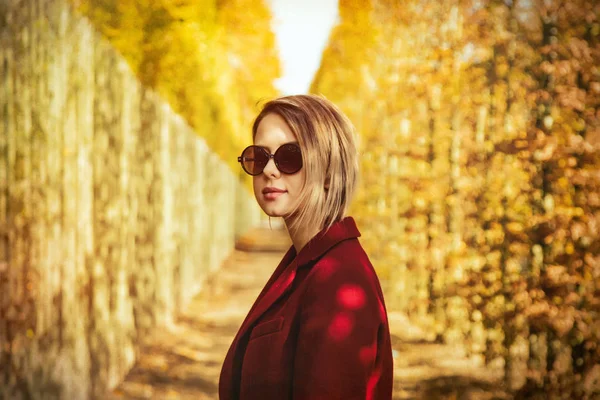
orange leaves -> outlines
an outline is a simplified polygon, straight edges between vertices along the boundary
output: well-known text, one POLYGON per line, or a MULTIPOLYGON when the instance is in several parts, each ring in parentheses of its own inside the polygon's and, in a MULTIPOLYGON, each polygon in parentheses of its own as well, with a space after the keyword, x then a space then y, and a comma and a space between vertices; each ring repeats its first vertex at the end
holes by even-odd
POLYGON ((537 301, 525 309, 524 314, 532 326, 542 330, 545 327, 550 326, 558 337, 563 337, 570 332, 574 325, 575 319, 575 308, 572 307, 566 310, 560 308, 556 305, 545 300, 543 301, 537 301))
POLYGON ((549 289, 554 288, 565 288, 573 285, 580 282, 579 281, 578 277, 570 274, 565 266, 561 265, 548 265, 545 270, 545 275, 542 277, 544 286, 549 289))
MULTIPOLYGON (((408 246, 411 251, 401 257, 386 251, 373 263, 397 267, 390 272, 391 287, 403 287, 402 293, 393 293, 397 306, 410 315, 420 314, 419 300, 436 310, 436 325, 448 330, 468 330, 472 321, 460 321, 450 316, 448 299, 461 296, 466 302, 455 305, 460 315, 463 306, 484 325, 499 334, 489 334, 486 343, 488 360, 511 353, 515 338, 527 334, 528 326, 542 333, 540 337, 556 334, 561 349, 570 346, 569 338, 585 333, 586 347, 600 330, 588 321, 600 296, 596 281, 600 278, 600 234, 600 121, 597 110, 600 89, 596 70, 600 54, 595 36, 590 36, 585 18, 597 11, 585 0, 547 3, 424 1, 405 1, 399 9, 387 1, 375 1, 369 13, 378 34, 359 48, 360 29, 367 35, 375 29, 347 23, 351 18, 343 18, 337 31, 324 54, 322 67, 312 87, 338 101, 358 124, 363 139, 362 176, 365 184, 354 212, 368 225, 363 236, 375 236, 366 249, 375 252, 381 242, 385 248, 408 246)), ((528 353, 530 358, 545 358, 544 351, 553 351, 546 342, 538 342, 528 353)), ((571 353, 563 351, 555 374, 563 374, 571 353)), ((509 377, 519 372, 509 370, 520 360, 512 359, 505 371, 509 377)), ((540 371, 541 384, 547 383, 548 371, 540 371)), ((598 357, 586 354, 586 360, 598 361, 598 357)))

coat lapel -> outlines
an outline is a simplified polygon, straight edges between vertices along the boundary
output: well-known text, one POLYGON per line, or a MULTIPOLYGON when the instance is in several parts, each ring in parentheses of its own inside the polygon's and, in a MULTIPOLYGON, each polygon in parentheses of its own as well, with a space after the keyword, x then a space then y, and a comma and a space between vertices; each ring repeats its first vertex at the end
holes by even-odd
POLYGON ((314 236, 301 250, 297 258, 299 266, 302 266, 321 257, 331 248, 344 240, 361 237, 353 217, 346 217, 343 219, 333 224, 328 231, 323 230, 314 236))
MULTIPOLYGON (((251 309, 246 319, 239 330, 237 338, 243 337, 259 318, 290 288, 296 275, 297 265, 297 258, 294 258, 290 264, 286 263, 282 264, 283 270, 277 275, 273 274, 274 279, 269 281, 257 299, 257 300, 251 309)), ((288 252, 296 253, 292 247, 288 252)))
POLYGON ((256 319, 255 317, 256 313, 255 310, 258 306, 263 304, 263 299, 273 285, 287 268, 291 261, 296 257, 295 247, 291 246, 277 267, 267 283, 257 298, 247 315, 236 335, 229 349, 224 361, 219 382, 219 398, 223 400, 235 400, 240 393, 236 393, 236 386, 233 381, 233 377, 235 373, 235 369, 240 366, 235 364, 240 361, 238 357, 240 340, 256 319))

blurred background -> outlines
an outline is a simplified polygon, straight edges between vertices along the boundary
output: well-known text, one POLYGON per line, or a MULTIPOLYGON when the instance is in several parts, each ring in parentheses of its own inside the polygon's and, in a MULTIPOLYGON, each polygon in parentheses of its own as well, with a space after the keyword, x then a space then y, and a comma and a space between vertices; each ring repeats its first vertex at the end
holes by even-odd
POLYGON ((237 166, 236 157, 251 140, 250 125, 262 102, 282 94, 319 93, 340 106, 357 127, 361 164, 360 188, 351 210, 362 233, 361 240, 380 276, 391 321, 396 367, 395 398, 600 399, 600 4, 593 0, 356 0, 322 1, 262 0, 2 0, 0 8, 0 399, 104 398, 106 390, 119 386, 140 356, 140 344, 156 329, 176 325, 179 314, 218 272, 244 234, 265 222, 251 194, 251 179, 237 166), (433 350, 430 359, 415 361, 415 349, 433 350))

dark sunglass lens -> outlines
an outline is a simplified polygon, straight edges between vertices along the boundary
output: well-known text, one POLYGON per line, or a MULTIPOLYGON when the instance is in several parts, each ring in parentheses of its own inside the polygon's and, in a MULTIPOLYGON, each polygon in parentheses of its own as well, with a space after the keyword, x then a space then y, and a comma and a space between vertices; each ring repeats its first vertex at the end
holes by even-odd
POLYGON ((292 144, 285 144, 279 148, 276 152, 275 156, 275 160, 277 164, 277 168, 282 172, 289 174, 295 173, 302 168, 302 159, 301 152, 299 146, 292 144))
POLYGON ((250 146, 245 149, 242 155, 242 165, 244 169, 248 174, 253 175, 261 174, 269 159, 262 148, 255 146, 250 146))

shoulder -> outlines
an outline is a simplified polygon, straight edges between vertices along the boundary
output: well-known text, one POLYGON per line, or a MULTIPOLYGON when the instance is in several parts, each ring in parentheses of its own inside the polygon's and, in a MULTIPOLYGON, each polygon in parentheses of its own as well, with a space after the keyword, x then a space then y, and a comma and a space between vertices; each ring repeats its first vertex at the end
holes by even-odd
POLYGON ((353 238, 341 242, 327 251, 310 269, 304 282, 303 309, 312 310, 311 305, 318 304, 321 309, 331 312, 351 311, 361 318, 372 318, 377 321, 387 320, 385 309, 382 290, 376 273, 367 255, 357 239, 353 238))
POLYGON ((339 284, 345 282, 350 282, 363 285, 362 284, 378 282, 377 276, 375 271, 368 256, 357 238, 350 238, 337 244, 327 251, 312 267, 308 277, 309 280, 316 284, 339 284))

